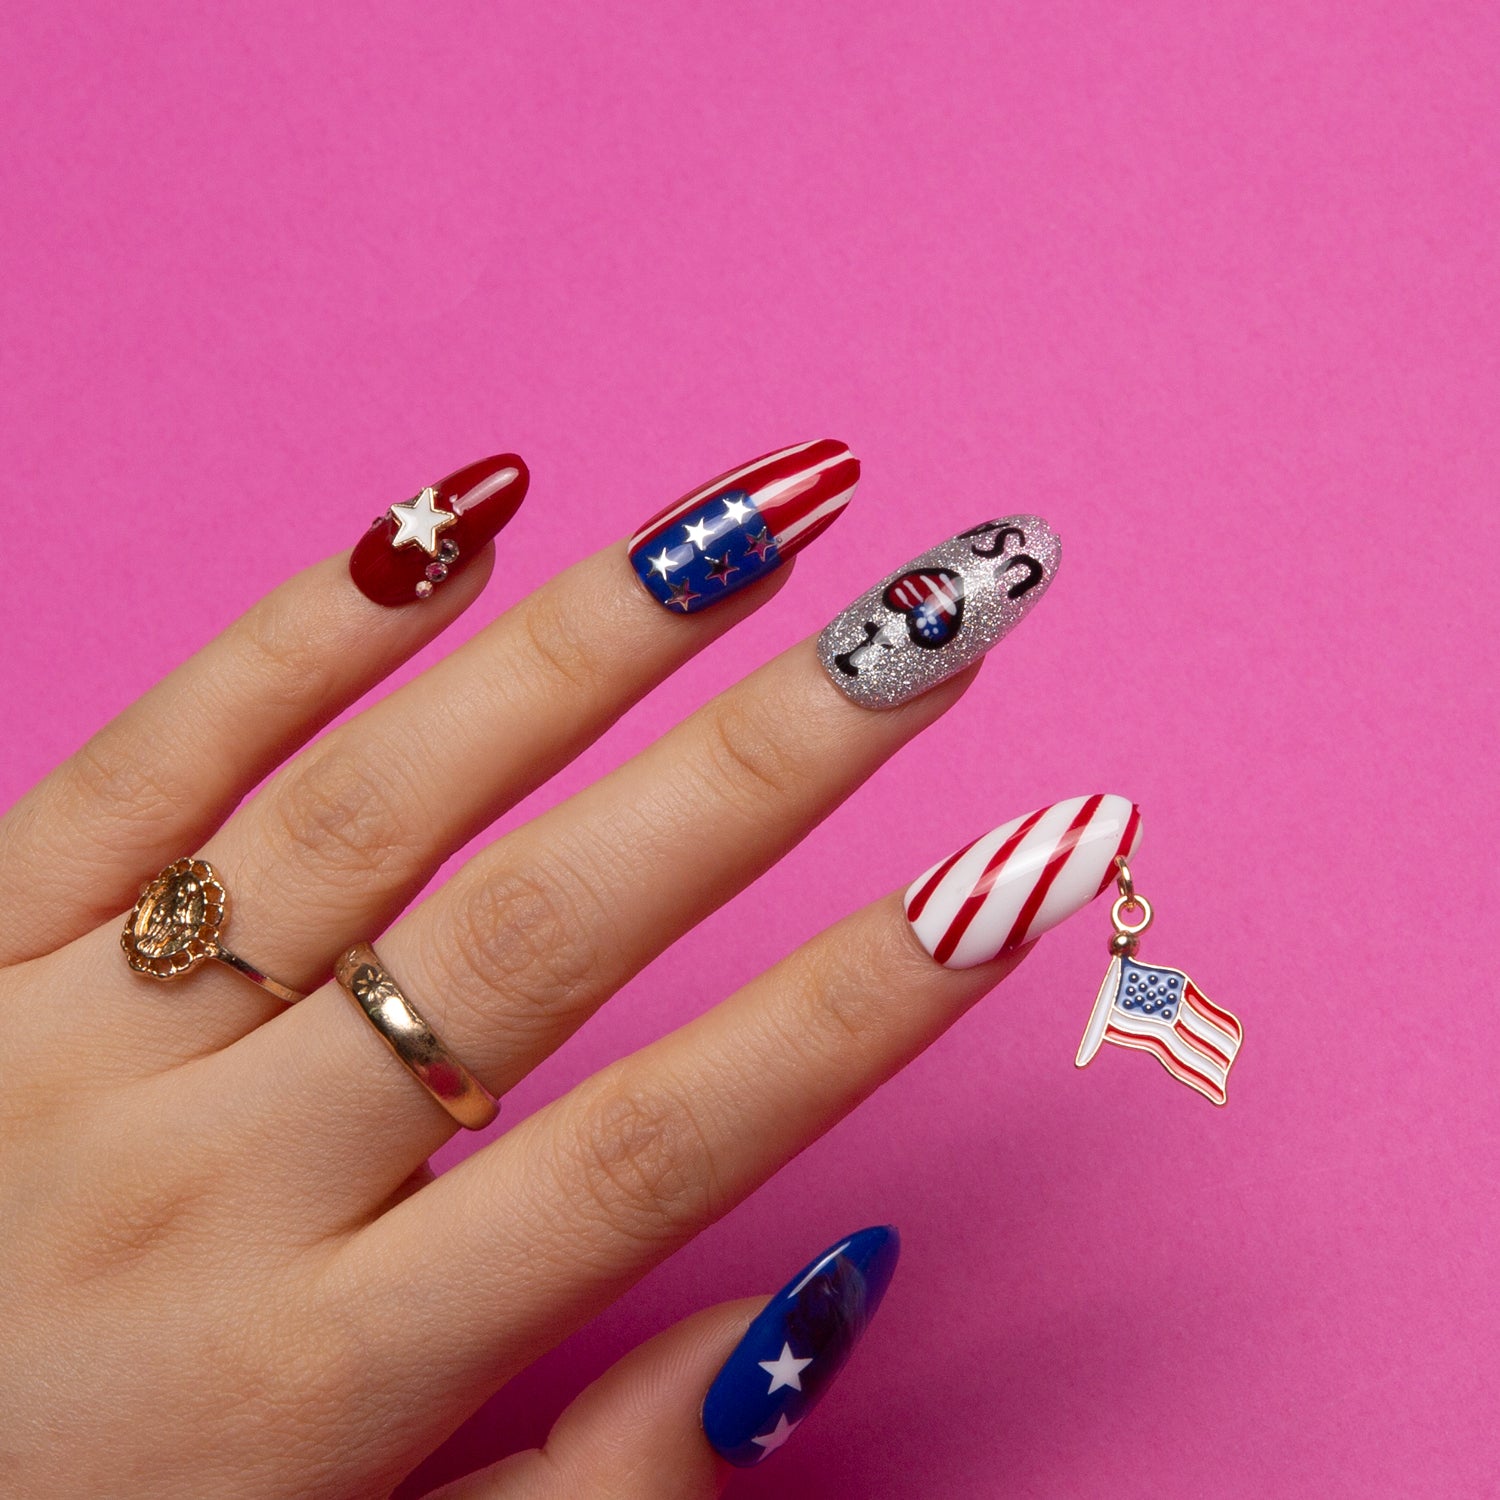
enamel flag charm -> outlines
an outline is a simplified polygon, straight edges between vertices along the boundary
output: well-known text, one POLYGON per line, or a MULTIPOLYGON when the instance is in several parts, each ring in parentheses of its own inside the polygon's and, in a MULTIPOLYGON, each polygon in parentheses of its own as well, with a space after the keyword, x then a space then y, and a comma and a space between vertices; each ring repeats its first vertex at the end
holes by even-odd
POLYGON ((1222 1107, 1226 1100, 1227 1076, 1242 1042, 1242 1026, 1236 1017, 1207 999, 1182 970, 1138 963, 1136 956, 1140 936, 1154 919, 1151 904, 1135 892, 1124 856, 1115 859, 1119 896, 1110 912, 1114 933, 1109 945, 1112 957, 1076 1058, 1077 1067, 1087 1066, 1105 1041, 1151 1053, 1171 1075, 1222 1107))

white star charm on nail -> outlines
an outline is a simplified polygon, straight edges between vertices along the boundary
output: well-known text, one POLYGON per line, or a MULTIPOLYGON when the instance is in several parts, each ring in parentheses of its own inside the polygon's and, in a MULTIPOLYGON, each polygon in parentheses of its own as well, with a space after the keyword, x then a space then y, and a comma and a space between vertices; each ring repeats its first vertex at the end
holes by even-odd
POLYGON ((689 540, 700 552, 706 549, 711 528, 706 521, 699 521, 685 526, 684 530, 689 540))
POLYGON ((759 1366, 773 1377, 767 1394, 771 1394, 784 1387, 802 1391, 800 1373, 815 1361, 811 1358, 801 1359, 795 1358, 788 1343, 784 1343, 780 1356, 775 1361, 758 1361, 759 1366))
POLYGON ((434 558, 438 552, 437 533, 456 522, 457 515, 437 509, 435 503, 437 490, 429 485, 410 501, 395 504, 390 507, 389 514, 399 528, 390 543, 394 549, 414 542, 434 558))
POLYGON ((743 525, 751 513, 751 506, 744 501, 737 499, 725 502, 725 518, 737 525, 743 525))
POLYGON ((663 578, 668 578, 672 570, 671 550, 665 547, 660 553, 650 557, 649 561, 653 570, 663 578))
POLYGON ((771 1432, 758 1436, 752 1437, 751 1441, 764 1450, 761 1456, 763 1458, 783 1446, 800 1422, 788 1422, 784 1414, 778 1418, 776 1425, 771 1432))

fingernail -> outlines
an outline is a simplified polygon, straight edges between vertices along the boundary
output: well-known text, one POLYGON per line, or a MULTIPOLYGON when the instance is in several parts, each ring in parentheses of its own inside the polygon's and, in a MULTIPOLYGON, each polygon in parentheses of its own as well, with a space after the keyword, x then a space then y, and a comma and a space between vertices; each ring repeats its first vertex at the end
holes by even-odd
POLYGON ((817 645, 819 657, 835 685, 854 702, 872 708, 894 708, 940 684, 983 656, 1031 610, 1050 584, 1060 562, 1060 541, 1043 520, 1034 516, 1013 516, 985 523, 927 552, 856 600, 823 631, 817 645))
POLYGON ((826 439, 786 448, 722 475, 662 511, 630 538, 629 560, 647 591, 667 608, 687 615, 707 608, 776 569, 827 529, 849 503, 860 474, 860 464, 844 444, 826 439))
POLYGON ((396 503, 373 521, 352 552, 349 571, 356 586, 376 604, 393 607, 427 599, 450 578, 458 574, 514 516, 526 495, 530 474, 523 460, 512 453, 479 460, 422 489, 411 499, 396 503))
POLYGON ((1140 841, 1140 810, 1123 796, 1098 794, 1062 801, 1012 821, 955 853, 912 885, 905 896, 906 915, 923 947, 945 968, 964 969, 985 963, 1040 936, 1100 896, 1115 878, 1115 856, 1132 857, 1140 841))
POLYGON ((900 1250, 899 1234, 893 1227, 865 1228, 837 1244, 804 1268, 768 1305, 754 1321, 713 1382, 703 1404, 702 1423, 709 1442, 720 1455, 738 1467, 751 1467, 781 1447, 814 1407, 840 1370, 877 1310, 894 1273, 900 1250))

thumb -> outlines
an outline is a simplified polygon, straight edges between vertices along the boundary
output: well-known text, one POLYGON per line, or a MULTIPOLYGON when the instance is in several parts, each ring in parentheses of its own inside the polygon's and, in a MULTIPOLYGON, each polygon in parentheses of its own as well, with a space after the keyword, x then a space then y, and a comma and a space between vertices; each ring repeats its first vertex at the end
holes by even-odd
POLYGON ((516 1454, 435 1493, 428 1500, 613 1500, 713 1500, 731 1473, 727 1464, 751 1467, 781 1448, 835 1378, 881 1301, 900 1253, 895 1229, 875 1227, 852 1234, 813 1261, 767 1303, 754 1300, 723 1304, 697 1313, 629 1353, 577 1397, 557 1421, 543 1448, 516 1454))

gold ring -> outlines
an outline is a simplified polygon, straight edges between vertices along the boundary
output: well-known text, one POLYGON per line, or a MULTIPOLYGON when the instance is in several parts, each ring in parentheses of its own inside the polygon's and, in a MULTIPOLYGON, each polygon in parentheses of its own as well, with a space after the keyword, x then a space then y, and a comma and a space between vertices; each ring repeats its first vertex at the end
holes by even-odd
POLYGON ((131 968, 153 979, 168 980, 185 975, 209 958, 234 969, 282 1001, 293 1004, 304 995, 272 979, 254 965, 222 947, 221 935, 228 913, 228 893, 211 865, 204 861, 183 858, 174 862, 147 883, 126 921, 120 942, 131 968))
POLYGON ((482 1084, 451 1054, 402 991, 368 943, 359 943, 341 953, 335 968, 336 979, 395 1055, 424 1088, 461 1126, 475 1131, 489 1125, 498 1115, 498 1103, 482 1084))

